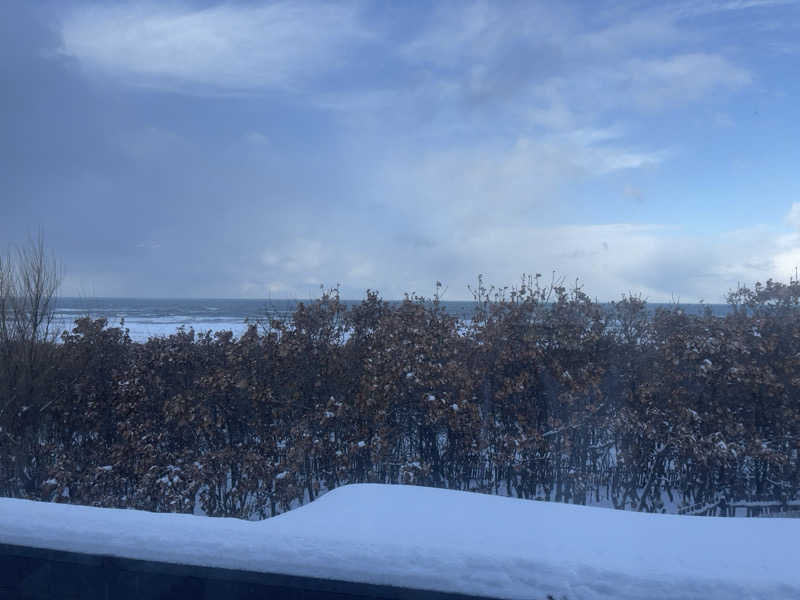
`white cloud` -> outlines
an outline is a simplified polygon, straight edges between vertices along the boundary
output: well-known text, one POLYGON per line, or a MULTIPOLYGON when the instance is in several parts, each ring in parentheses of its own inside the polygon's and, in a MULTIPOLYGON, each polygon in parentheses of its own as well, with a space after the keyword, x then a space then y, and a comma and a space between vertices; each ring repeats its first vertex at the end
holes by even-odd
POLYGON ((800 202, 794 202, 785 218, 786 222, 795 227, 800 227, 800 202))
POLYGON ((136 5, 83 6, 68 14, 61 24, 63 52, 78 59, 84 64, 130 83, 189 91, 239 92, 269 88, 293 89, 317 74, 337 67, 346 46, 364 35, 357 26, 354 7, 348 4, 275 2, 268 4, 243 5, 225 4, 203 9, 193 9, 179 5, 155 3, 136 5))
POLYGON ((797 276, 797 271, 800 266, 800 242, 796 247, 777 254, 774 258, 775 274, 775 278, 785 282, 789 278, 795 279, 797 276))
POLYGON ((575 35, 573 49, 582 52, 614 56, 628 53, 638 50, 649 50, 653 48, 674 45, 691 39, 691 35, 661 14, 635 15, 621 22, 615 22, 601 29, 575 35))
POLYGON ((265 135, 257 131, 250 131, 244 134, 243 138, 246 143, 256 147, 269 146, 270 142, 269 138, 265 135))
POLYGON ((660 110, 683 106, 701 100, 717 89, 735 90, 749 84, 753 78, 749 72, 720 53, 692 50, 701 47, 702 36, 677 23, 675 13, 657 7, 610 11, 597 11, 599 25, 588 27, 584 16, 570 10, 569 6, 529 2, 521 10, 507 11, 495 4, 476 2, 461 10, 446 10, 414 39, 399 48, 400 53, 412 67, 425 69, 436 77, 437 82, 447 81, 466 99, 484 101, 489 98, 502 103, 516 102, 534 123, 555 127, 575 127, 577 116, 593 121, 605 111, 632 108, 643 110, 660 110))
MULTIPOLYGON (((291 181, 276 193, 265 178, 241 194, 256 197, 269 187, 268 203, 279 204, 278 195, 289 195, 292 205, 337 206, 329 212, 311 210, 263 219, 272 237, 270 249, 243 267, 237 261, 228 268, 241 270, 242 294, 276 293, 305 297, 311 284, 341 282, 351 289, 377 287, 389 298, 411 291, 426 293, 437 279, 447 278, 450 299, 469 298, 463 286, 482 271, 496 284, 514 283, 523 271, 557 271, 567 277, 581 277, 591 294, 607 299, 626 291, 643 292, 653 300, 668 300, 672 295, 717 302, 728 284, 782 275, 798 255, 797 238, 776 239, 773 231, 755 228, 710 239, 655 225, 625 224, 564 225, 582 219, 564 190, 574 183, 608 183, 637 201, 642 191, 624 184, 630 170, 656 168, 675 153, 647 135, 634 139, 632 132, 647 130, 648 118, 748 86, 755 76, 727 55, 702 42, 668 10, 619 10, 592 22, 561 4, 527 2, 518 13, 486 1, 442 6, 422 30, 395 44, 366 32, 353 5, 276 3, 266 4, 227 4, 200 10, 171 4, 77 9, 62 22, 64 51, 88 67, 132 83, 195 93, 293 91, 302 108, 325 108, 334 117, 337 150, 345 149, 329 163, 342 166, 342 179, 352 178, 355 201, 375 205, 375 227, 351 223, 357 208, 324 187, 340 174, 318 173, 319 186, 291 195, 291 181), (321 80, 320 76, 356 64, 357 76, 321 80), (379 54, 351 60, 366 39, 379 54), (292 239, 286 231, 302 231, 292 239)), ((279 137, 261 123, 238 124, 237 158, 280 152, 279 137)), ((182 142, 157 129, 125 138, 129 154, 137 159, 182 142)), ((238 170, 221 171, 224 187, 242 186, 250 166, 263 170, 263 163, 253 159, 238 170)), ((793 207, 787 221, 800 228, 800 204, 793 207)), ((299 167, 288 179, 308 178, 308 168, 299 167)), ((320 163, 325 162, 326 140, 320 140, 320 163)))
POLYGON ((715 3, 719 10, 740 10, 754 8, 765 8, 790 4, 795 4, 797 0, 727 0, 729 1, 715 3))
POLYGON ((636 152, 610 147, 596 147, 584 149, 585 157, 581 159, 583 164, 589 172, 603 174, 625 169, 633 169, 650 165, 656 165, 662 162, 667 154, 665 151, 657 152, 636 152))
POLYGON ((138 248, 153 250, 157 249, 161 247, 160 243, 152 240, 140 242, 135 246, 138 248))
POLYGON ((650 152, 626 148, 616 140, 617 132, 612 129, 600 130, 578 130, 559 134, 535 137, 521 136, 512 143, 501 140, 488 140, 470 147, 434 148, 423 151, 394 152, 390 161, 373 170, 363 180, 367 193, 407 215, 412 223, 424 223, 425 228, 459 229, 518 220, 538 220, 537 215, 547 215, 561 201, 561 189, 569 183, 624 170, 659 165, 669 153, 665 150, 650 152))
POLYGON ((766 9, 789 5, 796 4, 797 0, 706 0, 703 2, 698 2, 694 0, 690 0, 687 2, 676 4, 673 8, 675 15, 691 17, 719 12, 742 11, 754 9, 766 9))
POLYGON ((659 112, 682 108, 709 98, 712 93, 737 91, 751 84, 753 77, 748 70, 737 65, 721 54, 702 52, 683 52, 657 58, 635 55, 597 62, 588 59, 574 71, 566 71, 534 88, 533 97, 541 112, 549 106, 562 107, 561 112, 585 119, 590 123, 601 121, 604 115, 623 111, 629 120, 659 112))
POLYGON ((665 59, 630 59, 616 79, 623 93, 628 91, 635 105, 648 109, 659 109, 688 103, 699 100, 717 88, 737 88, 749 84, 752 78, 748 71, 733 64, 721 55, 704 53, 689 53, 676 55, 665 59))
POLYGON ((700 100, 718 88, 736 89, 749 83, 752 75, 720 54, 689 51, 695 37, 677 26, 671 12, 656 9, 619 11, 610 21, 589 28, 575 11, 548 3, 526 3, 512 12, 487 1, 441 5, 417 35, 398 44, 382 36, 359 17, 355 4, 278 2, 265 5, 226 4, 198 10, 172 4, 85 6, 68 13, 61 25, 64 51, 86 65, 131 83, 194 93, 238 93, 272 89, 301 91, 307 102, 364 117, 376 112, 457 111, 473 105, 511 109, 507 116, 555 130, 596 125, 603 112, 628 107, 648 110, 670 108, 700 100), (318 75, 357 65, 359 77, 347 78, 348 84, 319 89, 313 85, 318 75), (415 76, 385 80, 384 60, 370 61, 375 53, 390 61, 400 58, 415 76), (363 43, 374 44, 364 53, 363 43))
MULTIPOLYGON (((465 63, 480 64, 481 59, 488 59, 503 42, 503 38, 516 33, 514 23, 520 24, 520 15, 515 19, 505 19, 495 5, 485 2, 480 1, 461 4, 459 9, 453 10, 453 5, 441 4, 432 19, 432 24, 423 30, 413 39, 399 48, 400 53, 413 64, 428 65, 444 68, 453 68, 465 63)), ((541 31, 546 31, 546 27, 542 27, 541 31)))
MULTIPOLYGON (((448 273, 451 299, 468 298, 464 285, 473 280, 477 273, 484 273, 491 284, 505 285, 515 283, 523 272, 531 273, 552 271, 571 282, 578 278, 589 294, 603 300, 615 299, 623 292, 641 293, 654 303, 679 298, 685 302, 705 301, 714 303, 723 302, 725 294, 739 282, 751 284, 771 277, 785 281, 800 262, 800 235, 786 248, 777 240, 773 229, 761 227, 725 232, 712 241, 705 236, 690 234, 680 229, 654 225, 610 224, 540 227, 530 226, 488 225, 461 242, 448 244, 453 267, 448 273)), ((438 274, 429 269, 417 274, 435 278, 438 274)))
MULTIPOLYGON (((267 294, 303 298, 318 294, 320 283, 328 287, 342 283, 344 298, 359 298, 367 288, 377 289, 387 298, 400 298, 406 291, 432 295, 434 281, 441 280, 448 288, 446 300, 469 300, 471 295, 466 286, 481 272, 488 283, 502 286, 517 283, 521 273, 552 272, 572 283, 577 277, 591 296, 604 300, 617 299, 621 293, 641 293, 651 301, 723 302, 725 294, 740 283, 750 284, 770 278, 786 281, 800 263, 800 232, 781 232, 776 226, 756 226, 707 235, 679 226, 626 223, 584 224, 547 224, 536 217, 547 212, 546 199, 529 198, 530 204, 506 205, 507 197, 495 201, 489 188, 486 196, 458 197, 467 187, 456 189, 446 205, 430 200, 389 207, 378 214, 396 216, 397 226, 390 230, 353 222, 345 232, 330 218, 304 224, 304 236, 292 239, 278 228, 268 236, 271 246, 257 261, 230 264, 231 269, 244 269, 241 280, 248 282, 250 295, 267 294)), ((290 228, 297 224, 281 221, 280 227, 290 228)), ((486 173, 470 181, 478 184, 486 173)))

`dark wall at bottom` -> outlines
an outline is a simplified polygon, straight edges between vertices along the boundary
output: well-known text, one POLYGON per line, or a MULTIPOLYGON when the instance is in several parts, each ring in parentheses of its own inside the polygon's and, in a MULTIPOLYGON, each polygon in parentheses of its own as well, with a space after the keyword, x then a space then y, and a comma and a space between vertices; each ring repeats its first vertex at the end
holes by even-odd
POLYGON ((350 582, 155 562, 0 544, 0 600, 22 599, 41 600, 142 600, 169 599, 240 600, 260 599, 281 600, 343 600, 352 598, 382 600, 481 600, 473 596, 350 582))

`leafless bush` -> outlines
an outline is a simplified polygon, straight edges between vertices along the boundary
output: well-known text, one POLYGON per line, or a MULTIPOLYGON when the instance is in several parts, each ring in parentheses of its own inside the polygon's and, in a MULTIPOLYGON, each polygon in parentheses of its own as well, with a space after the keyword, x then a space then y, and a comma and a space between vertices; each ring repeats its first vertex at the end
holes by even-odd
POLYGON ((53 327, 56 294, 62 278, 62 268, 53 255, 48 252, 41 235, 26 244, 9 250, 5 257, 0 256, 0 485, 7 484, 4 493, 32 493, 41 483, 41 453, 36 431, 50 400, 48 393, 53 371, 53 342, 58 334, 53 327))

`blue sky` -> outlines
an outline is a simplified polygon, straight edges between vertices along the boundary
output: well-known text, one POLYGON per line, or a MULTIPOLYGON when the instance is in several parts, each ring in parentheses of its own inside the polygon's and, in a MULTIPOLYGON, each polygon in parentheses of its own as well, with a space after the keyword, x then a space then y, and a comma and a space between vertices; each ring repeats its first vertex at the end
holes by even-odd
POLYGON ((0 100, 0 239, 15 244, 40 230, 65 265, 64 295, 102 296, 303 298, 340 283, 344 297, 358 298, 370 287, 393 299, 411 291, 430 296, 438 279, 447 287, 446 300, 466 299, 478 273, 497 285, 515 284, 522 273, 556 273, 571 282, 578 278, 590 295, 609 301, 632 291, 653 301, 720 302, 730 287, 771 277, 786 281, 800 263, 800 89, 800 4, 790 1, 723 0, 704 2, 157 2, 10 2, 0 7, 0 75, 5 92, 0 100))

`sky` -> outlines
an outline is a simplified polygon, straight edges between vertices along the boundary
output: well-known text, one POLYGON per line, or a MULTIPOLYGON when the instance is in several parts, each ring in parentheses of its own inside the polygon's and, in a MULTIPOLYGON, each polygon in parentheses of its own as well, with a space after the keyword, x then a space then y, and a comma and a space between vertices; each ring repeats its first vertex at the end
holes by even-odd
POLYGON ((730 289, 770 278, 788 282, 800 261, 800 4, 793 1, 726 0, 658 2, 370 2, 83 2, 43 0, 0 3, 0 247, 40 234, 66 268, 61 293, 66 296, 308 298, 339 284, 343 298, 360 298, 370 288, 393 300, 411 292, 431 297, 439 280, 446 300, 469 299, 479 273, 494 286, 516 285, 524 273, 560 278, 602 301, 638 293, 650 301, 721 302, 730 289))

